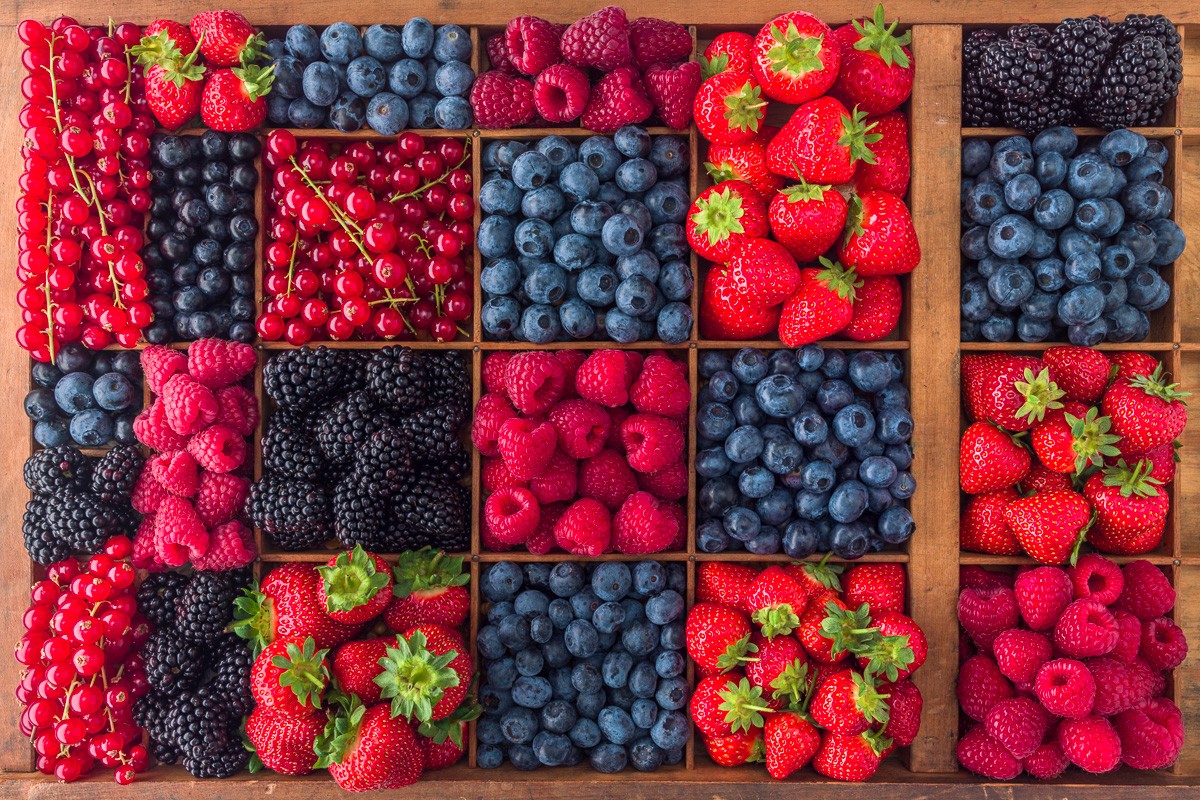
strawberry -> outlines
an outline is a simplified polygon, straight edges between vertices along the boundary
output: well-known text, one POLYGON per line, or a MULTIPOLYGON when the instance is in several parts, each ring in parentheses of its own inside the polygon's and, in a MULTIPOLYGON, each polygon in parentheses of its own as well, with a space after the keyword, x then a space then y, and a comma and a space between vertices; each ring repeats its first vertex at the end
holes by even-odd
POLYGON ((910 746, 919 732, 923 702, 923 698, 918 687, 911 680, 902 680, 897 682, 880 685, 880 692, 888 697, 889 710, 887 723, 881 728, 881 733, 892 740, 892 747, 910 746))
POLYGON ((848 205, 844 197, 828 185, 801 183, 782 190, 771 199, 768 214, 772 235, 801 263, 812 262, 829 250, 843 231, 848 213, 848 205))
POLYGON ((340 646, 333 656, 330 667, 333 678, 338 688, 342 693, 355 695, 365 704, 372 705, 382 701, 382 690, 376 680, 383 672, 379 662, 386 657, 390 640, 385 638, 372 638, 363 640, 353 640, 340 646))
POLYGON ((767 772, 775 779, 781 780, 807 765, 821 746, 821 735, 807 714, 791 710, 786 710, 768 717, 764 730, 767 772))
POLYGON ((906 585, 906 573, 902 564, 881 563, 879 564, 856 564, 845 572, 843 579, 843 596, 847 605, 855 609, 866 603, 872 615, 890 611, 903 612, 905 607, 906 585))
POLYGON ((145 92, 147 104, 157 120, 168 130, 177 129, 200 112, 205 67, 196 63, 199 52, 192 40, 190 48, 184 52, 178 40, 172 38, 167 28, 154 34, 144 36, 140 44, 131 48, 129 52, 145 67, 145 92))
POLYGON ((757 633, 751 637, 751 644, 757 647, 757 660, 746 663, 745 673, 750 684, 761 689, 765 700, 774 710, 786 707, 799 708, 809 693, 809 681, 807 671, 807 657, 803 648, 794 636, 782 635, 769 639, 757 633))
POLYGON ((1011 502, 1004 511, 1005 519, 1027 553, 1042 564, 1074 563, 1079 547, 1090 523, 1092 511, 1090 502, 1074 491, 1056 490, 1037 494, 1011 502))
POLYGON ((1113 366, 1104 353, 1087 347, 1064 345, 1049 348, 1043 352, 1042 359, 1050 370, 1050 377, 1064 393, 1064 399, 1092 403, 1100 399, 1112 378, 1113 366))
POLYGON ((764 720, 763 714, 771 711, 760 687, 752 686, 744 675, 734 673, 709 676, 700 680, 689 702, 690 715, 703 736, 725 736, 762 727, 764 720))
POLYGON ((863 278, 855 292, 855 298, 852 305, 852 319, 840 333, 850 339, 857 341, 877 341, 890 335, 895 329, 899 321, 903 303, 901 287, 897 276, 884 276, 863 278))
POLYGON ((699 327, 702 335, 709 340, 737 340, 761 338, 776 331, 778 325, 780 311, 778 307, 766 308, 752 307, 748 299, 734 279, 731 271, 721 267, 714 267, 708 270, 701 299, 699 327))
POLYGON ((246 720, 245 729, 247 739, 261 765, 277 773, 288 775, 303 775, 312 772, 317 759, 314 747, 317 738, 324 731, 327 720, 323 714, 316 713, 297 718, 277 713, 263 706, 256 706, 246 720))
POLYGON ((247 131, 260 125, 266 120, 267 107, 266 96, 273 82, 273 66, 264 69, 255 65, 249 65, 244 67, 218 70, 207 77, 201 101, 201 117, 206 126, 215 130, 227 132, 247 131))
POLYGON ((724 263, 729 259, 734 245, 743 240, 764 237, 767 233, 767 211, 760 194, 748 184, 741 181, 732 180, 719 183, 703 191, 693 202, 688 212, 686 230, 689 245, 701 257, 717 263, 724 263))
POLYGON ((847 735, 830 732, 824 737, 821 746, 812 762, 814 769, 820 774, 840 781, 860 782, 868 780, 877 771, 882 760, 881 753, 890 746, 890 740, 874 732, 869 732, 856 735, 847 735))
POLYGON ((1021 497, 1011 486, 996 490, 975 494, 969 498, 961 516, 959 532, 961 548, 968 551, 1000 555, 1018 555, 1021 551, 1021 546, 1004 518, 1004 509, 1012 502, 1021 497))
POLYGON ((638 72, 632 67, 619 67, 604 75, 593 87, 586 107, 580 119, 583 126, 597 132, 612 133, 624 125, 643 122, 652 114, 654 107, 647 95, 638 72))
POLYGON ((1109 433, 1111 421, 1108 417, 1098 416, 1098 410, 1075 401, 1067 401, 1062 409, 1051 410, 1042 421, 1035 424, 1031 432, 1030 441, 1036 454, 1044 466, 1053 471, 1064 473, 1080 473, 1089 466, 1103 466, 1104 459, 1117 456, 1120 452, 1113 444, 1119 441, 1119 437, 1109 433))
POLYGON ((813 14, 801 11, 794 11, 776 17, 764 26, 755 37, 753 71, 768 97, 793 105, 805 103, 826 93, 836 80, 841 60, 841 50, 830 38, 832 30, 813 14))
POLYGON ((896 611, 884 611, 871 614, 872 625, 878 630, 879 640, 860 648, 861 652, 858 656, 858 666, 870 675, 876 675, 891 682, 906 678, 922 666, 928 656, 928 645, 923 630, 908 616, 896 611))
POLYGON ((667 127, 676 130, 685 130, 692 120, 694 110, 692 101, 702 81, 700 65, 695 62, 685 62, 672 65, 656 64, 647 69, 643 75, 646 93, 656 108, 659 116, 667 127))
POLYGON ((1113 381, 1144 375, 1148 376, 1161 367, 1161 363, 1154 357, 1144 352, 1128 351, 1119 351, 1107 354, 1108 359, 1114 368, 1113 381))
POLYGON ((791 633, 799 623, 799 619, 807 605, 807 592, 778 565, 772 565, 761 571, 751 584, 746 596, 746 606, 751 612, 751 620, 760 626, 763 634, 767 638, 791 633))
POLYGON ((851 735, 864 732, 874 723, 886 723, 888 712, 886 697, 879 694, 874 679, 850 669, 844 669, 828 677, 815 692, 809 709, 815 722, 831 732, 851 735))
POLYGON ((277 641, 270 644, 258 655, 252 665, 249 680, 251 693, 257 707, 267 709, 279 714, 295 718, 307 717, 322 707, 322 699, 330 677, 327 658, 328 649, 318 650, 313 639, 309 637, 300 645, 293 642, 277 641))
POLYGON ((232 10, 217 10, 198 13, 191 19, 190 32, 199 44, 201 52, 210 64, 217 67, 231 67, 250 64, 257 59, 265 47, 265 42, 261 34, 257 33, 244 16, 232 10))
POLYGON ((1121 437, 1120 449, 1125 455, 1139 454, 1174 441, 1184 429, 1187 419, 1187 411, 1183 400, 1189 393, 1180 391, 1179 384, 1167 382, 1160 364, 1151 374, 1118 378, 1103 397, 1101 407, 1103 412, 1112 419, 1112 432, 1121 437))
POLYGON ((747 305, 755 309, 764 309, 777 305, 796 292, 801 286, 802 281, 800 271, 791 255, 779 243, 763 238, 739 240, 732 248, 726 266, 737 292, 746 298, 747 305))
POLYGON ((700 86, 695 95, 693 116, 698 130, 710 143, 729 145, 744 144, 754 139, 758 134, 766 112, 766 102, 761 96, 761 89, 755 78, 748 73, 724 72, 707 79, 700 86))
POLYGON ((853 271, 821 256, 820 262, 825 269, 807 268, 800 271, 801 280, 798 291, 786 301, 780 320, 779 333, 781 340, 786 347, 799 347, 832 335, 842 330, 852 319, 856 288, 859 284, 853 271))
POLYGON ((724 767, 733 767, 748 763, 762 762, 765 757, 762 728, 753 728, 730 736, 716 737, 707 737, 704 741, 710 756, 715 763, 724 767))
POLYGON ((867 123, 865 114, 858 111, 852 112, 833 97, 822 97, 801 105, 767 147, 767 165, 776 174, 821 185, 835 185, 847 183, 854 177, 859 162, 872 163, 875 159, 869 147, 881 137, 873 131, 874 123, 867 123))
POLYGON ((688 653, 696 663, 702 675, 711 675, 728 671, 747 659, 748 655, 754 652, 750 641, 751 625, 744 615, 728 607, 704 601, 694 606, 688 614, 686 625, 686 641, 688 653))
POLYGON ((697 569, 696 601, 718 603, 743 611, 747 611, 746 600, 749 590, 757 574, 754 568, 746 565, 724 562, 703 562, 697 569))
POLYGON ((195 38, 185 24, 176 21, 167 19, 158 19, 147 25, 143 32, 143 37, 157 37, 159 33, 164 32, 172 39, 182 53, 190 53, 196 49, 197 43, 195 38))
POLYGON ((322 603, 330 617, 339 622, 350 625, 362 624, 382 613, 391 599, 392 573, 387 563, 377 555, 365 552, 359 544, 351 550, 341 553, 331 559, 326 565, 317 568, 322 580, 318 587, 318 602, 322 603))
POLYGON ((1071 479, 1068 475, 1050 470, 1038 461, 1034 461, 1028 474, 1018 484, 1019 490, 1024 494, 1053 489, 1072 489, 1073 485, 1071 479))
POLYGON ((401 788, 417 781, 423 772, 423 755, 415 733, 406 719, 392 716, 392 709, 385 702, 368 708, 351 695, 339 713, 331 719, 316 743, 315 749, 319 757, 315 766, 328 769, 331 776, 340 788, 350 791, 366 791, 401 788))
MULTIPOLYGON (((1178 440, 1172 443, 1158 446, 1137 457, 1138 460, 1148 461, 1151 466, 1147 469, 1152 469, 1154 477, 1164 485, 1170 484, 1174 479, 1176 471, 1176 466, 1179 462, 1178 449, 1181 445, 1178 440)), ((1106 460, 1109 466, 1114 465, 1120 458, 1111 458, 1106 460)))
POLYGON ((960 483, 964 492, 972 495, 1012 487, 1028 473, 1031 463, 1029 451, 1022 446, 1009 434, 989 422, 976 422, 969 426, 963 435, 960 447, 960 483))
POLYGON ((321 578, 314 564, 290 563, 276 568, 266 575, 259 586, 246 589, 236 601, 234 631, 251 642, 256 651, 277 640, 300 643, 312 636, 318 648, 329 648, 352 638, 359 628, 340 623, 329 617, 318 597, 321 578))
POLYGON ((875 6, 873 18, 858 20, 835 31, 835 38, 843 43, 841 67, 831 93, 850 106, 856 105, 873 115, 885 114, 898 108, 911 94, 914 76, 913 56, 907 46, 911 41, 911 32, 895 35, 898 22, 887 25, 882 4, 875 6))
POLYGON ((848 657, 847 641, 857 636, 854 632, 869 627, 869 619, 866 613, 850 612, 843 601, 833 593, 821 595, 813 595, 796 631, 796 635, 813 661, 823 664, 833 664, 848 657))
POLYGON ((432 623, 455 629, 464 623, 469 612, 470 598, 466 585, 470 576, 462 570, 462 557, 451 558, 443 552, 426 547, 416 551, 406 551, 399 558, 394 569, 395 581, 392 598, 384 613, 385 622, 393 631, 401 632, 421 623, 432 623))
POLYGON ((908 208, 899 197, 882 191, 870 190, 852 196, 847 220, 847 234, 840 248, 840 259, 845 265, 855 267, 863 277, 909 273, 919 264, 921 256, 919 244, 908 208))
POLYGON ((784 570, 805 589, 810 598, 831 593, 837 593, 841 591, 840 577, 843 573, 844 567, 839 564, 830 564, 829 559, 833 553, 828 553, 818 562, 805 562, 786 565, 784 570))
POLYGON ((473 675, 470 652, 457 632, 443 626, 426 623, 415 626, 396 638, 389 646, 380 664, 384 671, 374 681, 381 687, 383 699, 390 700, 393 714, 422 722, 441 720, 453 713, 463 701, 473 675))
POLYGON ((469 722, 479 718, 482 714, 482 707, 478 704, 464 704, 452 715, 436 722, 423 723, 415 729, 419 735, 418 740, 424 755, 423 766, 425 771, 441 769, 451 766, 461 760, 466 748, 466 737, 469 722))
POLYGON ((1062 390, 1051 380, 1049 370, 1041 360, 1031 356, 998 353, 964 355, 961 360, 962 389, 968 412, 973 420, 988 420, 1009 431, 1024 431, 1043 418, 1048 410, 1062 408, 1062 390))
POLYGON ((722 72, 752 72, 754 60, 754 38, 748 34, 737 32, 725 32, 716 36, 706 48, 700 61, 703 71, 703 75, 706 79, 722 72))
POLYGON ((1096 513, 1096 523, 1088 533, 1088 541, 1102 551, 1121 554, 1140 554, 1154 549, 1160 544, 1170 503, 1168 496, 1157 488, 1162 483, 1152 476, 1152 467, 1148 461, 1140 461, 1131 467, 1122 459, 1116 467, 1107 468, 1092 475, 1085 484, 1083 494, 1092 504, 1096 513))
POLYGON ((882 137, 871 146, 874 163, 861 163, 855 175, 854 184, 856 191, 860 193, 872 190, 883 191, 901 197, 907 195, 911 173, 911 162, 908 138, 908 124, 906 114, 893 112, 871 120, 875 125, 873 132, 882 137))
POLYGON ((783 186, 785 179, 770 172, 766 163, 766 154, 768 143, 773 136, 772 129, 763 127, 760 136, 747 143, 735 145, 710 145, 705 169, 713 181, 740 180, 748 183, 766 197, 771 195, 783 186))

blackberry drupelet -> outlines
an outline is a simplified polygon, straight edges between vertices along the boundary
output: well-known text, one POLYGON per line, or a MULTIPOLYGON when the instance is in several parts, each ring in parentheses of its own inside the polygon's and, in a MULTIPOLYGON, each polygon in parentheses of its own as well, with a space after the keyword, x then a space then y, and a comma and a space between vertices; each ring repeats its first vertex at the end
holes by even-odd
POLYGON ((282 352, 269 360, 263 370, 264 390, 279 406, 287 408, 310 407, 336 395, 343 390, 346 375, 345 360, 338 350, 323 347, 301 348, 282 352))
POLYGON ((963 42, 963 104, 962 111, 964 124, 968 126, 983 127, 996 125, 1002 123, 999 109, 1000 101, 999 95, 983 84, 979 71, 979 66, 984 50, 999 39, 999 34, 992 30, 982 29, 969 33, 963 42))
POLYGON ((452 407, 458 415, 459 425, 468 418, 472 397, 472 389, 470 375, 461 353, 457 351, 425 351, 420 355, 419 362, 427 377, 427 402, 431 405, 447 405, 452 407))
POLYGON ((387 417, 369 393, 360 391, 351 393, 331 403, 320 416, 315 432, 316 443, 325 459, 334 464, 344 465, 353 461, 355 453, 371 434, 383 428, 387 423, 387 417))
POLYGON ((1171 79, 1173 86, 1177 88, 1182 78, 1182 66, 1183 54, 1180 35, 1171 21, 1163 15, 1130 14, 1122 22, 1114 27, 1115 37, 1122 42, 1129 41, 1138 36, 1149 36, 1157 40, 1162 45, 1171 65, 1171 79))
POLYGON ((1112 28, 1102 23, 1096 17, 1065 19, 1055 27, 1052 37, 1046 48, 1055 62, 1055 91, 1064 98, 1077 101, 1087 97, 1096 78, 1107 61, 1113 42, 1112 28))
POLYGON ((1045 95, 1054 78, 1054 64, 1046 50, 1031 44, 1002 39, 987 47, 980 60, 980 76, 984 84, 1010 100, 1032 100, 1045 95))
POLYGON ((209 660, 212 673, 207 685, 228 703, 233 716, 240 717, 250 712, 254 705, 249 686, 249 676, 253 660, 252 653, 245 640, 235 634, 227 633, 220 636, 209 648, 209 660))
POLYGON ((277 413, 271 420, 262 441, 263 455, 263 469, 268 473, 281 477, 317 481, 321 480, 324 470, 323 466, 324 460, 313 436, 301 424, 291 424, 291 419, 276 419, 283 415, 277 413))
POLYGON ((1094 124, 1108 128, 1117 128, 1153 124, 1161 114, 1162 104, 1170 94, 1171 66, 1165 50, 1159 41, 1149 36, 1139 36, 1117 45, 1112 57, 1094 84, 1092 94, 1085 106, 1086 115, 1094 124))
POLYGON ((460 446, 456 444, 456 450, 448 457, 436 462, 426 461, 421 461, 416 464, 414 471, 423 474, 439 477, 451 482, 457 482, 470 473, 471 465, 471 455, 460 446))
POLYGON ((460 552, 469 548, 470 536, 470 495, 464 487, 440 478, 417 474, 391 497, 391 511, 398 538, 397 550, 417 549, 426 545, 453 552, 460 552))
MULTIPOLYGON (((199 759, 229 748, 231 744, 229 728, 231 720, 230 710, 218 693, 205 688, 197 691, 182 694, 174 700, 169 710, 164 724, 167 741, 175 745, 185 759, 199 759)), ((232 743, 241 748, 241 743, 235 739, 232 743)))
POLYGON ((176 601, 189 584, 189 577, 181 573, 171 572, 150 573, 139 587, 136 598, 138 610, 157 627, 165 626, 170 627, 176 623, 176 601))
POLYGON ((211 643, 219 639, 227 626, 232 622, 234 614, 234 602, 239 595, 242 586, 231 573, 212 571, 195 571, 186 587, 179 595, 176 601, 176 618, 175 631, 179 636, 194 642, 211 643))
POLYGON ((204 671, 203 659, 205 651, 202 645, 182 639, 172 628, 161 628, 153 631, 141 649, 148 681, 155 690, 167 695, 178 695, 195 686, 204 671))
POLYGON ((139 450, 132 446, 116 446, 109 450, 95 465, 92 473, 91 488, 104 502, 128 504, 133 488, 144 465, 144 460, 139 450))
POLYGON ((346 374, 345 380, 341 392, 359 391, 367 388, 367 364, 372 360, 375 351, 371 350, 348 349, 341 351, 346 374))
POLYGON ((102 502, 98 496, 85 492, 63 491, 46 499, 45 517, 47 524, 55 536, 66 543, 74 552, 84 554, 95 554, 101 551, 106 541, 114 535, 132 534, 129 516, 118 509, 102 502))
POLYGON ((348 549, 360 543, 367 550, 378 550, 384 538, 382 533, 388 521, 388 505, 386 497, 369 494, 356 475, 352 472, 339 482, 334 492, 333 503, 334 529, 337 539, 348 549))
MULTIPOLYGON (((147 734, 152 744, 158 743, 170 750, 177 758, 177 753, 172 745, 166 742, 167 731, 166 726, 167 715, 173 702, 173 697, 155 691, 151 691, 136 700, 133 707, 133 719, 147 734)), ((156 753, 157 760, 164 761, 156 753)), ((174 763, 173 759, 164 763, 174 763)))
POLYGON ((49 565, 65 559, 71 555, 71 547, 65 540, 58 537, 50 526, 46 518, 46 501, 42 498, 34 498, 27 502, 22 521, 22 530, 25 547, 33 561, 42 565, 49 565))
POLYGON ((246 511, 252 522, 270 536, 275 544, 285 550, 301 550, 316 547, 332 536, 330 524, 332 512, 330 500, 323 487, 313 482, 286 480, 266 475, 262 480, 252 485, 246 507, 246 511))
POLYGON ((1069 123, 1073 112, 1066 100, 1052 92, 1046 96, 1030 101, 1003 100, 1001 104, 1001 112, 1006 125, 1019 129, 1031 135, 1038 133, 1048 128, 1069 123))
POLYGON ((368 495, 376 497, 388 497, 412 474, 413 466, 410 442, 404 432, 393 426, 386 426, 370 435, 356 453, 354 473, 368 495))
POLYGON ((462 449, 459 430, 462 420, 458 419, 454 408, 448 404, 440 406, 429 406, 404 418, 397 424, 411 444, 413 456, 419 461, 439 463, 455 456, 458 451, 462 449))
POLYGON ((239 740, 224 748, 196 758, 185 756, 183 760, 183 767, 196 778, 227 778, 233 776, 247 767, 250 755, 239 740))
POLYGON ((428 385, 426 375, 416 351, 404 346, 391 346, 379 350, 367 364, 365 369, 367 390, 387 411, 402 415, 415 412, 425 404, 428 385))
POLYGON ((60 445, 35 452, 25 461, 23 472, 24 480, 28 489, 36 494, 43 495, 52 495, 62 490, 83 490, 89 488, 92 471, 92 459, 73 446, 67 445, 60 445))
POLYGON ((1007 34, 1007 38, 1012 41, 1030 44, 1043 49, 1049 45, 1052 35, 1051 31, 1038 24, 1024 24, 1009 27, 1007 34))

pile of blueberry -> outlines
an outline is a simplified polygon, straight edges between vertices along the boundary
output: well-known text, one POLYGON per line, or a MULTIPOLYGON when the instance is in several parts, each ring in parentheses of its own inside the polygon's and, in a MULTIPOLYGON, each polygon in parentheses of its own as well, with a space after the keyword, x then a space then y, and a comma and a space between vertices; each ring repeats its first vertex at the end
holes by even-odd
POLYGON ((474 121, 467 97, 476 76, 469 64, 473 48, 468 31, 453 23, 435 28, 427 19, 417 17, 400 26, 373 24, 363 32, 348 22, 336 22, 319 32, 308 24, 289 27, 284 38, 269 41, 266 47, 274 65, 274 85, 268 97, 268 120, 275 125, 303 128, 329 127, 345 132, 357 131, 365 125, 379 133, 392 136, 405 129, 467 129, 474 121))
POLYGON ((147 280, 155 318, 144 334, 153 345, 218 336, 249 344, 255 337, 254 274, 255 242, 260 228, 254 210, 254 193, 258 179, 254 163, 261 149, 258 140, 250 134, 228 134, 210 130, 199 136, 159 136, 151 143, 153 200, 142 257, 149 270, 147 280))
POLYGON ((137 444, 132 422, 142 407, 142 374, 137 351, 93 352, 79 344, 69 344, 59 350, 53 363, 34 362, 32 369, 33 388, 24 399, 25 414, 34 422, 34 440, 46 448, 72 443, 85 447, 101 447, 114 442, 125 445, 137 444))
POLYGON ((557 134, 531 144, 515 141, 492 142, 483 152, 485 174, 478 201, 485 215, 477 233, 477 247, 485 262, 480 279, 487 300, 481 311, 484 334, 490 340, 519 340, 536 344, 583 339, 610 339, 624 344, 652 338, 676 344, 689 338, 693 322, 690 304, 694 283, 683 224, 690 201, 687 179, 688 155, 686 139, 671 135, 651 137, 643 127, 625 126, 610 137, 596 135, 576 144, 557 134))
POLYGON ((477 766, 492 769, 507 761, 521 771, 588 762, 597 772, 616 773, 628 766, 644 772, 680 762, 691 730, 686 709, 691 693, 685 672, 685 572, 683 564, 644 561, 635 563, 497 563, 484 572, 480 581, 488 622, 478 632, 477 643, 484 674, 478 698, 485 712, 477 724, 477 766))
POLYGON ((1079 346, 1145 340, 1150 332, 1149 314, 1168 303, 1172 290, 1159 271, 1179 258, 1185 247, 1185 234, 1170 217, 1173 207, 1172 191, 1163 183, 1169 147, 1129 130, 1115 130, 1100 139, 1081 143, 1071 128, 1055 126, 1033 137, 1011 136, 993 143, 979 138, 964 140, 962 154, 962 252, 965 257, 961 297, 962 341, 1060 341, 1064 338, 1079 346))
POLYGON ((909 392, 903 384, 903 365, 895 353, 886 351, 845 351, 809 344, 798 350, 761 351, 747 347, 732 354, 712 350, 701 354, 698 369, 707 382, 698 396, 696 472, 699 478, 697 548, 706 554, 741 549, 760 555, 783 553, 801 559, 817 551, 831 551, 839 558, 852 559, 905 542, 914 532, 914 520, 904 503, 916 489, 911 469, 913 420, 909 412, 909 392))

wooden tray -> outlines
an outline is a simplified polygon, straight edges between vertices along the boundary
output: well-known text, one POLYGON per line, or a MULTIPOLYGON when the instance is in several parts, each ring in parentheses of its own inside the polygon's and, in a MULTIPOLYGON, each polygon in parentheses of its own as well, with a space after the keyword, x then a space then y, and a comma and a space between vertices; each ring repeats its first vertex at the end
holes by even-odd
MULTIPOLYGON (((815 789, 823 797, 874 799, 878 796, 960 798, 1079 798, 1200 796, 1200 693, 1190 687, 1200 679, 1200 657, 1177 669, 1172 689, 1192 734, 1175 768, 1149 774, 1126 769, 1096 777, 1073 769, 1052 785, 1027 780, 997 785, 958 769, 954 756, 960 721, 954 690, 958 662, 957 573, 959 563, 1013 566, 1029 559, 960 553, 956 531, 961 500, 957 480, 960 353, 987 349, 1040 351, 1045 345, 959 343, 959 149, 962 136, 1000 137, 1008 130, 960 128, 960 48, 964 29, 1032 21, 1054 24, 1063 17, 1100 13, 1119 18, 1130 10, 1168 14, 1178 25, 1185 44, 1184 90, 1161 126, 1141 131, 1171 144, 1168 178, 1175 192, 1175 217, 1193 241, 1179 262, 1163 274, 1175 284, 1171 303, 1153 316, 1152 341, 1100 347, 1154 352, 1186 387, 1200 392, 1200 211, 1192 211, 1188 197, 1200 196, 1200 101, 1191 94, 1200 83, 1200 11, 1184 1, 1154 2, 1139 8, 1077 0, 1025 7, 986 2, 957 4, 914 0, 890 3, 887 15, 911 26, 918 72, 909 109, 913 173, 909 201, 923 251, 922 263, 905 284, 906 307, 896 338, 877 343, 838 342, 845 349, 887 348, 902 351, 911 390, 917 491, 910 502, 918 530, 905 550, 870 555, 863 559, 908 564, 911 613, 929 637, 931 657, 915 678, 926 700, 920 736, 911 747, 888 760, 870 784, 834 784, 807 770, 785 782, 773 782, 760 766, 726 770, 712 764, 700 743, 692 741, 684 763, 649 774, 598 775, 585 765, 523 773, 506 766, 492 771, 474 768, 474 745, 461 765, 428 775, 401 796, 506 798, 541 793, 573 798, 608 798, 617 789, 631 798, 757 798, 766 793, 797 798, 815 789)), ((476 45, 474 67, 480 64, 482 41, 516 14, 536 14, 567 23, 600 5, 546 0, 492 4, 479 0, 412 4, 385 10, 360 0, 337 4, 306 0, 218 3, 241 10, 258 26, 402 21, 416 15, 469 28, 476 45)), ((1200 425, 1194 424, 1184 435, 1184 461, 1171 488, 1172 510, 1163 547, 1148 558, 1170 574, 1180 595, 1175 618, 1200 648, 1200 539, 1188 531, 1200 522, 1200 474, 1186 469, 1190 453, 1200 447, 1200 425)), ((16 537, 27 495, 19 476, 32 444, 28 422, 10 407, 11 421, 0 435, 0 470, 11 477, 0 491, 0 522, 9 533, 11 556, 0 561, 0 640, 16 642, 34 571, 16 537)), ((19 664, 0 658, 0 797, 93 798, 100 792, 117 796, 104 769, 82 782, 65 786, 32 771, 31 749, 16 727, 20 709, 11 692, 20 673, 19 664)), ((832 23, 869 14, 874 2, 702 4, 678 0, 624 2, 630 16, 654 15, 689 23, 700 48, 723 29, 755 31, 774 14, 802 6, 832 23)), ((118 796, 143 798, 344 797, 326 774, 294 779, 268 773, 201 782, 175 767, 152 769, 118 796)), ((129 19, 144 24, 158 18, 188 19, 198 8, 181 0, 77 3, 19 0, 0 10, 0 59, 12 75, 21 69, 15 24, 27 16, 47 21, 64 12, 90 23, 129 19)), ((10 177, 20 173, 19 92, 0 97, 0 165, 10 177)), ((568 560, 568 555, 490 554, 481 551, 478 528, 479 493, 473 494, 471 634, 478 628, 478 576, 483 565, 500 560, 541 561, 568 560)), ((480 390, 480 365, 489 350, 530 349, 529 345, 484 342, 477 313, 468 339, 447 344, 415 343, 411 346, 462 350, 471 364, 476 399, 480 390)), ((473 174, 479 179, 482 143, 495 138, 533 138, 550 133, 576 137, 590 135, 576 129, 428 133, 432 136, 471 136, 473 174)), ((0 371, 12 405, 29 384, 28 358, 9 342, 0 352, 0 371)), ((685 552, 652 556, 688 564, 690 603, 697 563, 707 560, 784 561, 784 557, 697 553, 691 535, 685 552)), ((687 361, 694 390, 698 351, 745 346, 694 337, 667 350, 687 361)), ((327 552, 278 553, 260 538, 260 574, 278 562, 325 560, 327 552)), ((693 192, 704 185, 702 142, 690 131, 693 192)), ((0 330, 15 331, 20 310, 11 301, 0 304, 0 330)), ((298 136, 331 138, 383 138, 369 132, 296 131, 298 136)), ((0 239, 16 239, 11 201, 0 216, 0 239)), ((256 387, 261 398, 261 363, 287 344, 260 345, 256 387)), ((0 278, 0 297, 13 298, 18 284, 11 268, 0 278)), ((553 344, 542 349, 607 347, 610 343, 553 344)), ((472 483, 478 487, 479 455, 473 455, 472 483)), ((689 530, 695 531, 695 506, 689 501, 689 530)), ((692 257, 698 285, 704 267, 692 257)), ((256 475, 262 465, 256 432, 256 475)))

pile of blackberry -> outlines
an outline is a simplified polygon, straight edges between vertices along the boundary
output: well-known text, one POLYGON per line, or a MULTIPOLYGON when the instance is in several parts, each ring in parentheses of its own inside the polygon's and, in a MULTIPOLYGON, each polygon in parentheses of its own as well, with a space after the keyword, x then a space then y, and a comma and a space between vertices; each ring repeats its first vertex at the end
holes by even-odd
POLYGON ((272 359, 264 369, 264 388, 276 405, 263 437, 263 476, 251 489, 247 510, 254 524, 262 529, 279 548, 292 551, 317 548, 334 538, 347 548, 359 544, 370 551, 397 552, 429 546, 449 551, 467 550, 470 536, 469 491, 459 483, 470 471, 470 456, 461 443, 461 428, 468 419, 472 388, 463 355, 454 351, 421 351, 394 345, 372 352, 315 347, 284 352, 272 359))
POLYGON ((254 254, 259 225, 254 213, 254 194, 258 178, 254 163, 261 146, 253 135, 208 131, 198 136, 157 136, 151 147, 153 200, 142 257, 149 270, 147 277, 155 320, 144 332, 148 341, 158 344, 217 336, 248 343, 254 342, 254 254))
POLYGON ((1182 76, 1182 52, 1179 35, 1171 21, 1162 15, 1131 14, 1118 24, 1098 16, 1066 19, 1052 29, 1030 24, 1014 26, 1003 35, 990 29, 970 32, 963 44, 963 119, 966 126, 1009 126, 1033 133, 1058 125, 1093 125, 1110 129, 1157 124, 1169 101, 1176 96, 1182 76))
POLYGON ((109 538, 119 535, 133 537, 139 518, 130 505, 130 494, 145 462, 136 447, 116 446, 100 457, 88 456, 69 444, 36 451, 24 464, 24 480, 33 497, 27 502, 23 518, 22 531, 26 548, 32 560, 43 565, 52 564, 73 555, 92 555, 100 552, 109 538))
POLYGON ((235 600, 252 578, 247 568, 224 572, 198 571, 190 575, 166 572, 150 574, 138 589, 137 606, 155 628, 140 650, 151 691, 138 699, 134 707, 135 721, 147 732, 151 753, 162 764, 181 763, 195 778, 229 777, 245 768, 250 756, 242 743, 240 731, 243 719, 254 707, 248 683, 253 656, 246 642, 227 630, 233 620, 235 600))

